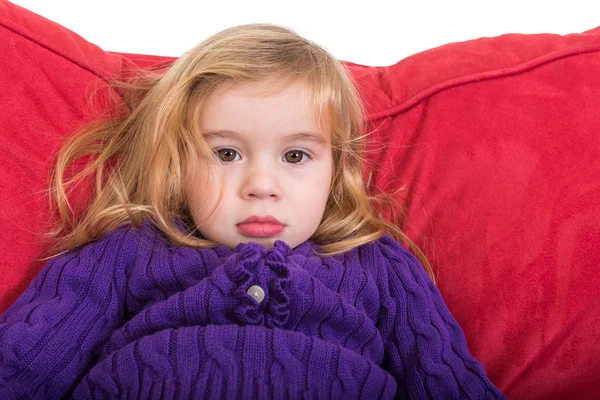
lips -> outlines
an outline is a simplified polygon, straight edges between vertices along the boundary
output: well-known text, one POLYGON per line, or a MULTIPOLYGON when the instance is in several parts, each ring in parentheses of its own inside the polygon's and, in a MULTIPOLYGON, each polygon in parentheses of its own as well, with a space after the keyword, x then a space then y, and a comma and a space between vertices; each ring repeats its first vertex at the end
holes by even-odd
POLYGON ((249 237, 272 237, 282 233, 285 229, 286 225, 282 223, 272 216, 252 216, 237 225, 238 231, 242 234, 249 237))
POLYGON ((283 225, 282 223, 275 218, 269 215, 265 216, 256 216, 256 215, 248 218, 240 223, 241 224, 254 223, 267 223, 283 225))

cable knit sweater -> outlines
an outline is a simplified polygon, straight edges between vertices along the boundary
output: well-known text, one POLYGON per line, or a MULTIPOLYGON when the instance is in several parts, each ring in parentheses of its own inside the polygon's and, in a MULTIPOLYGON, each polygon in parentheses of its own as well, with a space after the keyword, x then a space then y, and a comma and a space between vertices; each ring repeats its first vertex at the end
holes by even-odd
POLYGON ((141 228, 122 227, 96 241, 50 260, 24 293, 0 319, 0 399, 27 398, 57 399, 63 397, 83 398, 198 399, 260 399, 264 398, 381 399, 401 398, 470 399, 504 398, 487 378, 483 366, 470 355, 463 332, 446 307, 440 295, 414 256, 388 236, 336 256, 321 258, 312 253, 317 244, 308 240, 293 249, 280 240, 269 250, 257 243, 238 244, 233 250, 222 245, 208 250, 172 246, 154 225, 146 220, 141 228))

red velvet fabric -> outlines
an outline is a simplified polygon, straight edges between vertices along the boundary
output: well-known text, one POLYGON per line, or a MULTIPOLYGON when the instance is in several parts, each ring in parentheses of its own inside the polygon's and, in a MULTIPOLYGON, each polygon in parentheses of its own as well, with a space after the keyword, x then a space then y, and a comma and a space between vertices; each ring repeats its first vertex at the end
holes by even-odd
MULTIPOLYGON (((465 331, 471 351, 483 363, 492 381, 511 399, 600 399, 600 298, 597 291, 600 286, 600 148, 598 142, 600 127, 600 27, 588 32, 563 36, 546 34, 532 35, 513 34, 449 44, 410 57, 388 67, 370 67, 348 63, 368 107, 370 128, 374 130, 370 168, 375 170, 374 186, 384 189, 406 188, 402 196, 408 221, 405 231, 423 249, 436 270, 441 291, 449 307, 465 331)), ((64 138, 80 125, 101 115, 103 101, 90 105, 87 99, 92 90, 104 87, 112 76, 124 76, 130 68, 170 62, 170 58, 105 52, 61 26, 6 1, 0 0, 0 132, 0 312, 4 311, 26 287, 44 263, 36 260, 43 248, 38 235, 44 229, 49 213, 44 194, 52 157, 64 138)))

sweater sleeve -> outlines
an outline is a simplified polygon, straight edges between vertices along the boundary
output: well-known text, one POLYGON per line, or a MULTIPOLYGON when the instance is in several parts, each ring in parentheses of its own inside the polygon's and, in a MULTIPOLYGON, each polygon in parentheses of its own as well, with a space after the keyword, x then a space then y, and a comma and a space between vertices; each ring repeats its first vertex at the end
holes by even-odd
POLYGON ((504 399, 503 394, 488 380, 483 366, 470 354, 463 331, 446 306, 440 293, 416 258, 386 234, 379 242, 379 251, 374 256, 382 259, 374 261, 382 267, 379 284, 381 288, 381 308, 379 326, 385 345, 384 368, 394 376, 397 382, 398 398, 439 399, 504 399))
POLYGON ((0 319, 0 399, 25 398, 61 398, 72 389, 110 335, 122 322, 125 285, 126 265, 133 252, 125 230, 117 230, 99 240, 49 260, 25 291, 0 319))

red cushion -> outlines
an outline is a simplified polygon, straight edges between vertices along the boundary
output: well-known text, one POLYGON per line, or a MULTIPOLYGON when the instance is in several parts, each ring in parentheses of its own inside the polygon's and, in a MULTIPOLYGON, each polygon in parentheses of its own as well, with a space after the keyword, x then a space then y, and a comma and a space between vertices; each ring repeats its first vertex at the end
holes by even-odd
MULTIPOLYGON (((600 374, 600 301, 597 292, 600 282, 600 147, 598 143, 600 76, 600 28, 580 35, 510 35, 450 44, 409 57, 393 66, 376 68, 346 63, 357 79, 368 109, 371 129, 375 129, 370 169, 377 165, 374 184, 381 189, 407 188, 403 196, 408 220, 405 230, 425 252, 437 272, 440 289, 450 309, 464 329, 472 353, 483 363, 491 379, 510 399, 600 398, 597 378, 600 374)), ((131 67, 173 61, 169 58, 105 52, 61 26, 10 3, 0 0, 0 109, 4 112, 0 122, 0 234, 2 275, 0 289, 0 313, 23 291, 44 263, 34 260, 43 250, 36 234, 44 231, 49 211, 43 194, 52 157, 64 137, 83 123, 101 115, 103 101, 95 104, 96 113, 85 98, 95 88, 105 87, 110 76, 124 76, 131 67)))
POLYGON ((448 305, 465 331, 471 351, 483 362, 491 379, 512 399, 600 398, 600 297, 597 292, 600 285, 600 160, 599 128, 600 124, 600 27, 580 35, 510 35, 451 44, 409 57, 393 66, 381 69, 357 67, 359 75, 369 74, 364 89, 384 107, 371 110, 371 129, 377 129, 372 166, 377 166, 376 187, 394 189, 406 186, 407 233, 423 248, 437 270, 440 289, 448 305))

